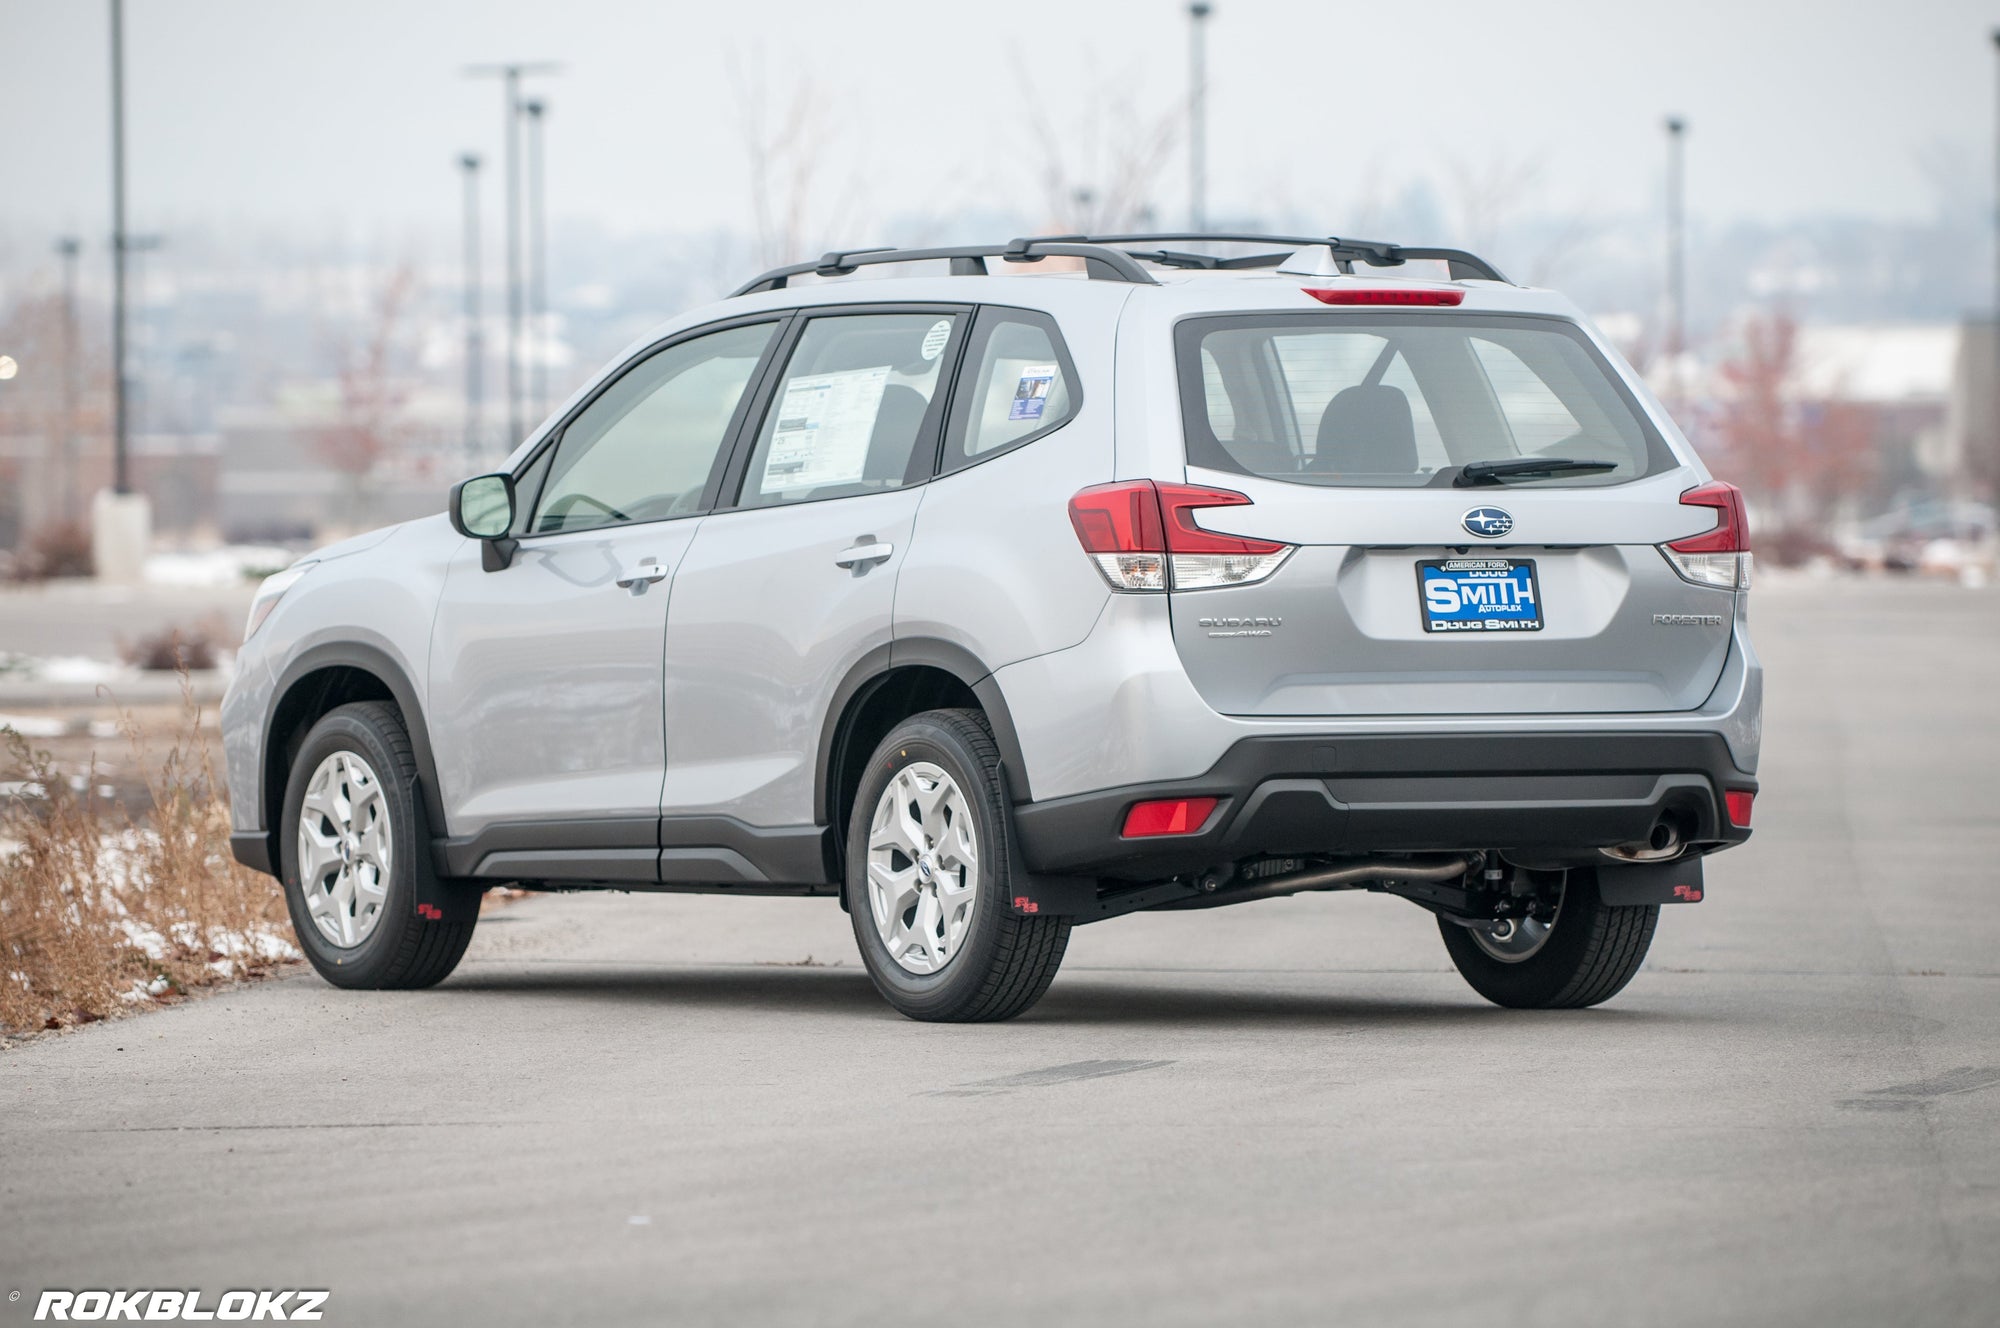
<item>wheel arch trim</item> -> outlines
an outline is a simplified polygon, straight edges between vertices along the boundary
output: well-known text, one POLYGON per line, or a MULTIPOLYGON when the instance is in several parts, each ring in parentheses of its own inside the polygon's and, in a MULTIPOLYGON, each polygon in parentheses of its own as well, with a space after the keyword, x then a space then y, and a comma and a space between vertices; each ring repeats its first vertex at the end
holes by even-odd
MULTIPOLYGON (((272 788, 274 727, 282 710, 298 688, 316 674, 335 669, 350 669, 372 676, 385 687, 402 714, 418 769, 418 794, 430 826, 433 841, 442 834, 446 823, 426 718, 417 689, 405 668, 386 650, 362 641, 332 641, 308 648, 297 655, 280 674, 272 689, 261 727, 257 773, 258 819, 268 822, 259 833, 264 841, 265 860, 273 867, 281 860, 275 838, 279 826, 268 813, 273 797, 282 797, 283 787, 272 788)), ((255 868, 260 865, 245 858, 246 847, 235 851, 238 859, 255 868)), ((249 840, 250 833, 231 838, 249 840)), ((290 777, 288 771, 280 774, 280 780, 290 777)))

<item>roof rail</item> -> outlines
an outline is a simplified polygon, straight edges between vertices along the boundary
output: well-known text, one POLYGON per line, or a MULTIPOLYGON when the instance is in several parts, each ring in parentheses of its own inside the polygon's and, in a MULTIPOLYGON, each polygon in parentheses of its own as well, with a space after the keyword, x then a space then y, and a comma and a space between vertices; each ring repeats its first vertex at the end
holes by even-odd
POLYGON ((770 269, 731 293, 731 298, 761 291, 785 289, 791 277, 810 274, 825 277, 850 274, 862 266, 950 259, 952 275, 983 275, 987 271, 984 259, 997 257, 1013 263, 1033 263, 1049 257, 1075 257, 1084 259, 1088 278, 1138 284, 1158 284, 1131 255, 1110 247, 1082 241, 1082 236, 1019 237, 1006 243, 921 249, 871 248, 830 251, 818 260, 770 269))
POLYGON ((847 276, 863 266, 949 259, 952 275, 986 275, 988 257, 1015 263, 1034 263, 1048 257, 1084 258, 1088 278, 1137 284, 1159 284, 1139 264, 1145 262, 1176 268, 1231 270, 1277 267, 1299 249, 1325 247, 1341 271, 1351 275, 1355 263, 1391 268, 1412 260, 1445 262, 1452 280, 1476 279, 1511 284, 1494 266, 1467 251, 1326 236, 1184 232, 1110 235, 1058 235, 1016 238, 1006 243, 918 249, 878 247, 830 251, 817 260, 770 269, 731 293, 731 297, 786 288, 792 276, 847 276), (1228 257, 1163 248, 1150 250, 1125 247, 1175 242, 1268 244, 1284 246, 1283 251, 1228 257))

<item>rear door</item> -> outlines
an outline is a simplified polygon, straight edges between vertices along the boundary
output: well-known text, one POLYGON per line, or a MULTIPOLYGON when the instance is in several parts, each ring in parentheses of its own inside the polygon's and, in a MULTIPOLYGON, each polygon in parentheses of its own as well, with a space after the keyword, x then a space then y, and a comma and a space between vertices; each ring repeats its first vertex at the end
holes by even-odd
POLYGON ((1673 455, 1581 329, 1561 318, 1433 312, 1329 312, 1190 319, 1176 331, 1190 482, 1245 493, 1252 505, 1197 509, 1198 526, 1298 546, 1276 573, 1255 584, 1171 592, 1176 645, 1194 683, 1220 712, 1249 715, 1391 715, 1672 711, 1698 707, 1713 688, 1728 653, 1735 592, 1685 581, 1656 546, 1712 527, 1717 513, 1679 501, 1699 479, 1673 455))
MULTIPOLYGON (((800 319, 781 352, 785 361, 748 425, 726 485, 725 507, 705 520, 676 576, 667 629, 665 713, 668 775, 660 806, 665 822, 670 880, 674 842, 709 842, 717 817, 758 827, 804 827, 813 823, 815 760, 835 688, 862 656, 890 642, 896 581, 909 547, 924 483, 933 473, 946 394, 969 311, 960 306, 856 306, 828 308, 800 319)), ((693 853, 689 870, 708 870, 708 858, 693 853)))

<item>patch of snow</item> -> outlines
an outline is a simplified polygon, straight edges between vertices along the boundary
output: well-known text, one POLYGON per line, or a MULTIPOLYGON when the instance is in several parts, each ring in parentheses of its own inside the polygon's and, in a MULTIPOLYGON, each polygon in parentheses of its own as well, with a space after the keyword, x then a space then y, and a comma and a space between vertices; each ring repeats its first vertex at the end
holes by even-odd
POLYGON ((0 728, 10 728, 25 738, 60 738, 69 732, 69 722, 58 718, 43 716, 28 716, 0 714, 0 728))
POLYGON ((144 579, 151 584, 190 587, 213 587, 241 585, 263 573, 282 569, 294 561, 295 555, 283 547, 256 545, 233 545, 199 552, 156 553, 147 558, 144 568, 144 579))
POLYGON ((130 675, 131 671, 117 662, 83 656, 54 656, 31 661, 31 676, 41 681, 74 684, 92 684, 118 681, 130 675))

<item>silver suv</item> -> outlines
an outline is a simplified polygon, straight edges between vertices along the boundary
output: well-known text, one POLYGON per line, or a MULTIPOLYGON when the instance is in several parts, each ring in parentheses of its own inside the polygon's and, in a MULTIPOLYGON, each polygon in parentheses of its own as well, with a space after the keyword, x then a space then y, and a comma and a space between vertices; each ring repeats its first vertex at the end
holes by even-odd
POLYGON ((1566 299, 1513 285, 1472 254, 1318 237, 1145 235, 1027 239, 996 246, 844 252, 772 272, 633 345, 522 445, 501 471, 458 484, 447 512, 326 547, 264 583, 223 711, 238 859, 281 877, 304 952, 338 986, 409 987, 439 982, 464 953, 488 885, 837 896, 869 972, 893 1007, 920 1020, 991 1020, 1028 1010, 1052 981, 1072 927, 1138 910, 1209 908, 1317 889, 1387 891, 1433 912, 1456 967, 1487 999, 1517 1008, 1590 1006, 1618 992, 1642 963, 1662 904, 1701 899, 1703 857, 1747 838, 1758 754, 1761 671, 1744 627, 1751 554, 1739 491, 1714 481, 1642 381, 1566 299), (856 270, 923 261, 949 273, 864 281, 856 270))

